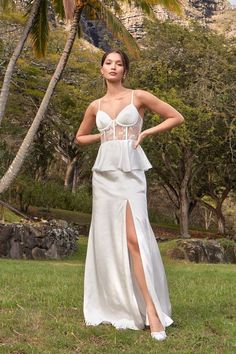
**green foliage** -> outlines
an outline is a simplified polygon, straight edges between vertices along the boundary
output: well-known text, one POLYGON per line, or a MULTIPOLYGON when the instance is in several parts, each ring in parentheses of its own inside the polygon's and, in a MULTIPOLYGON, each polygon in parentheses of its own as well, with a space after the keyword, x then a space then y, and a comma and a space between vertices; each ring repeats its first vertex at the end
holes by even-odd
POLYGON ((6 169, 8 164, 10 160, 10 158, 12 158, 11 154, 8 149, 6 142, 3 140, 1 141, 0 142, 0 177, 4 174, 5 170, 6 169))
POLYGON ((33 98, 36 99, 42 99, 44 95, 44 92, 38 89, 32 89, 28 88, 30 89, 25 89, 25 94, 27 94, 33 98))
POLYGON ((15 4, 13 0, 0 0, 0 9, 4 12, 8 12, 8 11, 13 9, 15 8, 15 4))
POLYGON ((74 195, 69 191, 64 189, 64 186, 57 183, 53 181, 48 181, 45 183, 31 179, 25 176, 21 176, 12 187, 10 191, 12 202, 19 204, 22 211, 27 212, 28 207, 31 206, 45 207, 49 210, 51 208, 56 208, 68 210, 75 210, 88 213, 91 213, 91 196, 88 190, 84 186, 78 189, 78 190, 74 195))
POLYGON ((7 223, 21 222, 22 218, 18 216, 14 213, 5 207, 3 207, 0 203, 0 221, 4 221, 2 222, 7 223))
MULTIPOLYGON (((198 170, 199 176, 191 180, 203 191, 199 177, 214 165, 219 167, 219 171, 225 171, 225 175, 232 176, 235 172, 235 166, 232 157, 236 152, 236 136, 235 131, 236 125, 233 119, 236 108, 236 102, 234 96, 236 89, 235 72, 236 74, 235 49, 225 37, 216 34, 194 23, 190 29, 166 22, 160 23, 155 28, 151 23, 147 25, 147 34, 145 42, 146 49, 143 53, 143 60, 134 66, 136 77, 132 82, 132 86, 137 86, 148 90, 169 103, 182 113, 185 118, 185 124, 171 132, 152 137, 143 142, 151 154, 154 163, 167 179, 174 178, 172 174, 164 168, 161 155, 163 151, 168 157, 170 164, 175 171, 177 176, 182 171, 187 161, 186 156, 193 156, 192 176, 198 170)), ((156 116, 148 115, 148 126, 152 126, 158 121, 156 116)), ((225 177, 221 178, 218 172, 217 183, 219 187, 225 184, 225 177)))
POLYGON ((61 19, 64 19, 65 17, 64 7, 63 4, 63 0, 52 0, 53 5, 55 9, 55 11, 61 19))
MULTIPOLYGON (((177 108, 185 117, 185 124, 169 132, 149 137, 141 143, 155 168, 149 172, 150 179, 158 179, 163 182, 161 174, 163 166, 162 153, 168 154, 172 167, 177 171, 183 171, 184 167, 186 150, 194 154, 193 175, 198 172, 189 185, 189 192, 192 198, 199 193, 206 193, 208 187, 204 184, 209 170, 209 163, 218 167, 220 174, 211 170, 211 180, 220 191, 222 187, 221 174, 232 176, 234 172, 232 161, 229 170, 223 167, 229 162, 235 152, 234 143, 236 128, 233 118, 235 110, 235 51, 224 37, 220 37, 207 30, 195 25, 189 29, 168 23, 158 23, 154 26, 151 22, 144 45, 145 49, 142 53, 142 60, 131 62, 131 72, 125 85, 138 88, 146 89, 177 108)), ((83 41, 76 40, 64 73, 51 102, 45 121, 45 133, 43 137, 37 136, 30 158, 26 161, 23 173, 34 179, 45 181, 52 179, 62 186, 67 165, 62 160, 64 156, 56 151, 57 143, 64 139, 67 143, 64 153, 69 153, 73 138, 82 120, 85 109, 89 103, 103 94, 102 80, 99 72, 99 68, 102 51, 94 50, 83 41), (43 173, 39 173, 39 169, 44 169, 43 173)), ((16 146, 9 148, 11 155, 19 144, 28 128, 36 111, 51 75, 63 49, 66 33, 59 28, 51 33, 48 50, 49 54, 47 59, 33 59, 29 50, 25 50, 19 62, 18 70, 13 79, 12 92, 3 129, 3 137, 8 135, 12 139, 18 140, 16 146)), ((73 154, 79 154, 79 172, 81 185, 87 182, 91 172, 90 168, 97 152, 97 144, 89 146, 73 146, 73 154)), ((153 126, 162 120, 158 115, 147 113, 144 120, 144 128, 153 126)), ((169 172, 164 171, 164 175, 173 183, 169 172)), ((58 193, 59 205, 63 204, 58 193)), ((92 132, 97 132, 95 124, 92 132)))
POLYGON ((236 249, 236 245, 234 241, 229 239, 223 238, 221 239, 219 239, 217 240, 223 248, 227 249, 228 248, 232 248, 236 249))
POLYGON ((12 11, 8 12, 0 12, 0 20, 6 21, 12 23, 16 23, 22 25, 26 24, 25 23, 25 19, 22 13, 16 11, 12 11))
POLYGON ((30 35, 31 35, 31 39, 36 57, 44 57, 45 55, 48 41, 49 33, 48 12, 48 0, 41 0, 41 2, 37 14, 34 19, 31 30, 30 35))

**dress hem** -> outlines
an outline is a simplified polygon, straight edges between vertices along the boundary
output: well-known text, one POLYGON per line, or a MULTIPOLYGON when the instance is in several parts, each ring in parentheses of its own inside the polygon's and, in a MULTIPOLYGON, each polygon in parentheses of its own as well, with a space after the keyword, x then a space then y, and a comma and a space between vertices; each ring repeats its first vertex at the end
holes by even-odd
MULTIPOLYGON (((85 325, 88 326, 97 326, 101 324, 110 324, 116 328, 117 329, 126 329, 141 330, 145 328, 147 326, 149 326, 149 324, 144 324, 139 326, 135 325, 134 321, 125 319, 120 320, 116 321, 109 320, 105 320, 99 319, 101 320, 92 320, 94 321, 85 320, 85 325)), ((164 314, 166 322, 165 324, 165 328, 169 326, 175 322, 168 316, 164 314)))

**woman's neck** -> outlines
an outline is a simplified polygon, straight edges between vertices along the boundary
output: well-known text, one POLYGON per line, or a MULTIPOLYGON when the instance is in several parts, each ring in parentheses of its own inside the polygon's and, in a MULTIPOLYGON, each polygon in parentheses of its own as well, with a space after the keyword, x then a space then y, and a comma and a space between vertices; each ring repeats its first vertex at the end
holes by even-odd
POLYGON ((105 96, 109 97, 113 97, 118 96, 128 90, 128 89, 123 86, 121 82, 115 83, 113 83, 107 82, 107 91, 105 95, 105 96))

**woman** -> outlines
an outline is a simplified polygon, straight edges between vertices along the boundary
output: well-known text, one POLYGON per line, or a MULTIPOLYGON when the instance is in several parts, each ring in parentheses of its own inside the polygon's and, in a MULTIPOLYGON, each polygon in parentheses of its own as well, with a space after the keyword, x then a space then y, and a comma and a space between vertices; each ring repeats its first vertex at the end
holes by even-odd
POLYGON ((171 309, 165 272, 157 243, 148 218, 146 194, 146 180, 145 171, 152 167, 140 145, 144 138, 170 129, 182 123, 184 119, 181 114, 168 104, 162 101, 150 93, 143 90, 131 90, 122 85, 129 69, 129 60, 126 54, 119 50, 112 50, 104 54, 101 65, 101 72, 106 84, 106 94, 101 98, 94 101, 89 105, 76 135, 76 139, 79 144, 89 144, 97 141, 101 141, 97 157, 92 169, 93 173, 92 181, 93 193, 92 218, 90 227, 84 277, 84 313, 86 325, 97 325, 101 323, 110 323, 118 329, 124 328, 143 329, 146 325, 150 325, 151 337, 157 340, 164 340, 166 336, 165 328, 174 322, 170 317, 171 309), (145 108, 161 115, 165 120, 152 128, 141 131, 145 108), (96 123, 99 134, 89 134, 96 123))

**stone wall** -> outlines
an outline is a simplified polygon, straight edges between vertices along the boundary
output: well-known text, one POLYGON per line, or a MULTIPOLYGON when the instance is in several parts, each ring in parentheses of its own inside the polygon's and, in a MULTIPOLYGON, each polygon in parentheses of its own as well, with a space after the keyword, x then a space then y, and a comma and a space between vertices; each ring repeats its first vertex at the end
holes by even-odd
POLYGON ((176 243, 176 247, 169 251, 169 256, 174 259, 181 260, 185 259, 194 262, 198 263, 202 262, 209 263, 236 263, 236 243, 232 240, 223 239, 219 240, 178 240, 176 243))
POLYGON ((25 259, 59 259, 71 254, 77 249, 78 230, 75 227, 69 226, 67 222, 63 221, 57 221, 53 220, 49 222, 39 222, 34 224, 26 223, 0 224, 0 257, 4 258, 25 259))

